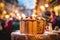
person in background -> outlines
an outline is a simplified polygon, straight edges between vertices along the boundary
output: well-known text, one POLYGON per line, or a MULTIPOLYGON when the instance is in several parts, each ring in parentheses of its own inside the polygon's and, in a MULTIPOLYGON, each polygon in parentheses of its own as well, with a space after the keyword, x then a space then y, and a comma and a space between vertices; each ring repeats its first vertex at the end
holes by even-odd
POLYGON ((3 28, 1 24, 1 19, 0 21, 0 40, 4 40, 2 39, 3 35, 3 28))
POLYGON ((7 25, 6 29, 7 27, 6 32, 10 35, 12 31, 12 30, 13 18, 10 18, 7 23, 7 25))
POLYGON ((52 11, 51 13, 50 22, 52 23, 52 27, 54 31, 55 26, 57 26, 57 19, 56 15, 54 11, 52 11))
POLYGON ((60 15, 58 15, 57 18, 57 23, 56 23, 59 28, 60 28, 60 15))
POLYGON ((5 28, 8 38, 8 40, 11 40, 11 35, 12 29, 12 25, 15 20, 16 19, 10 18, 9 18, 8 22, 7 20, 5 24, 5 28))
POLYGON ((48 28, 50 21, 51 12, 48 10, 45 11, 45 12, 40 15, 40 17, 45 18, 43 19, 47 22, 46 23, 45 29, 49 29, 48 28))
POLYGON ((12 30, 14 31, 19 30, 19 21, 16 17, 15 20, 12 25, 12 30))
POLYGON ((0 18, 0 40, 8 40, 7 37, 8 39, 7 34, 5 30, 5 26, 4 28, 5 24, 5 17, 4 19, 0 18))
POLYGON ((50 21, 51 12, 50 11, 46 11, 45 14, 44 18, 45 18, 47 23, 51 22, 50 21))
POLYGON ((5 31, 5 27, 4 29, 5 23, 5 18, 2 19, 0 18, 2 29, 3 27, 3 31, 5 31))

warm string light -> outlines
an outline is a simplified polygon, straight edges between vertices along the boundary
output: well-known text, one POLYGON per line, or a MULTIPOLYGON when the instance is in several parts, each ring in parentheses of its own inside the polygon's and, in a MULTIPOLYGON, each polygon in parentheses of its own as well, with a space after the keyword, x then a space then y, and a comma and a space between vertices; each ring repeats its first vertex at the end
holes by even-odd
POLYGON ((4 9, 2 13, 3 15, 7 13, 4 9))
POLYGON ((43 11, 45 11, 45 7, 44 6, 40 6, 40 9, 43 11))
POLYGON ((21 20, 21 17, 19 13, 17 14, 15 15, 17 15, 17 19, 21 20))
POLYGON ((49 5, 47 4, 45 4, 45 7, 49 7, 49 5))
POLYGON ((35 19, 37 15, 36 14, 32 14, 32 18, 35 19))
POLYGON ((21 17, 24 19, 26 19, 26 15, 22 14, 21 17))
POLYGON ((45 11, 47 7, 48 9, 49 5, 47 4, 43 5, 41 5, 40 8, 42 11, 45 11))
POLYGON ((2 7, 4 7, 4 3, 0 3, 0 7, 4 8, 2 7))
POLYGON ((6 15, 5 18, 8 19, 9 17, 9 15, 6 15))

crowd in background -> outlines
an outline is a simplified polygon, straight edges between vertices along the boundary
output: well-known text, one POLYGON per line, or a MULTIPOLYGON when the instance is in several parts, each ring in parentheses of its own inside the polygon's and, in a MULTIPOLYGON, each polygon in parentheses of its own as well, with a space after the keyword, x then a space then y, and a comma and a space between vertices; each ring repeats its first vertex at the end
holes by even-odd
POLYGON ((0 40, 2 40, 2 39, 7 40, 12 40, 10 38, 11 36, 11 32, 18 30, 19 30, 19 20, 15 18, 14 17, 12 21, 11 19, 7 21, 5 19, 1 19, 0 17, 0 37, 3 37, 1 38, 3 39, 0 38, 0 40))
POLYGON ((46 20, 46 24, 49 25, 48 23, 51 23, 52 25, 52 29, 54 30, 56 26, 59 28, 60 28, 60 24, 59 26, 60 22, 60 16, 56 16, 56 15, 55 11, 51 11, 50 13, 50 11, 46 11, 46 13, 45 11, 42 17, 44 17, 46 20))
POLYGON ((12 9, 14 9, 14 7, 13 8, 11 8, 13 6, 10 3, 4 4, 3 2, 0 3, 0 40, 11 40, 11 32, 15 31, 15 30, 19 30, 19 20, 17 18, 14 17, 11 18, 11 16, 6 16, 6 15, 9 15, 10 12, 12 11, 12 9), (6 16, 6 17, 5 16, 6 16))

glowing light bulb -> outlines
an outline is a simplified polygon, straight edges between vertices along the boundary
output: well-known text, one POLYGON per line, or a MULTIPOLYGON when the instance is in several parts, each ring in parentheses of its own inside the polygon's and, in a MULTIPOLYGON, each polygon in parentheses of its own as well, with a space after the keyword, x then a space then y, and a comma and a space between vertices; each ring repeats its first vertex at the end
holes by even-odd
POLYGON ((17 14, 17 16, 20 16, 20 14, 17 14))
POLYGON ((3 14, 6 14, 6 11, 4 9, 3 14))
POLYGON ((4 17, 8 19, 9 17, 9 15, 7 15, 4 17))
POLYGON ((35 19, 36 15, 34 14, 32 14, 32 18, 35 19))
POLYGON ((0 6, 3 7, 4 7, 4 3, 0 3, 0 6))
POLYGON ((43 11, 45 11, 45 7, 44 6, 40 6, 40 9, 43 11))
POLYGON ((45 7, 49 7, 49 5, 47 4, 45 4, 45 7))
POLYGON ((22 13, 22 18, 25 19, 27 17, 23 14, 22 13))

